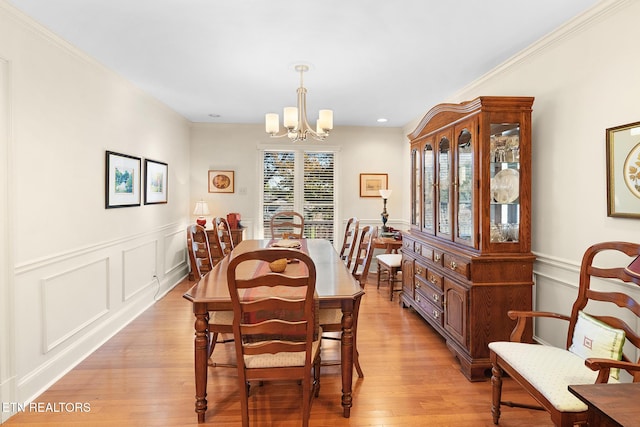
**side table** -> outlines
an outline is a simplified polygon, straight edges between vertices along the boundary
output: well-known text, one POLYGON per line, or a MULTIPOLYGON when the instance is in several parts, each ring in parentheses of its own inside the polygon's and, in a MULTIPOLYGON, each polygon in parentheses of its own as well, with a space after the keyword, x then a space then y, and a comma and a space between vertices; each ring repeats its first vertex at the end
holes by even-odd
POLYGON ((638 420, 640 420, 640 407, 637 402, 640 402, 640 383, 618 383, 614 384, 603 384, 571 385, 568 387, 569 391, 589 406, 588 420, 589 426, 610 427, 614 427, 638 425, 638 420))

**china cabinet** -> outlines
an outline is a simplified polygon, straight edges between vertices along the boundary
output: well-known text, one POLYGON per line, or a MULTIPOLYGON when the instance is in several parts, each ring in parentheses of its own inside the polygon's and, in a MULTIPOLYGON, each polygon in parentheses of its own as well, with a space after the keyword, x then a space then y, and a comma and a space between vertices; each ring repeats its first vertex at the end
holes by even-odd
POLYGON ((530 250, 531 230, 531 119, 532 97, 480 97, 462 104, 440 104, 428 111, 415 130, 409 135, 411 167, 410 230, 403 235, 403 289, 401 300, 404 307, 411 306, 443 336, 447 345, 460 362, 463 374, 470 380, 484 380, 490 367, 488 342, 508 339, 514 324, 505 314, 511 309, 531 310, 532 306, 533 267, 534 257, 530 250))

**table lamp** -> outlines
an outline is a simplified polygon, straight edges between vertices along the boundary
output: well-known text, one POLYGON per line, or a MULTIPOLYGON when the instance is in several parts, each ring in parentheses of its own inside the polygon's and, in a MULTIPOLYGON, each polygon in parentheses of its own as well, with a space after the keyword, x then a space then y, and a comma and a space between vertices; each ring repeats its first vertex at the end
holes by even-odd
POLYGON ((381 214, 382 221, 383 225, 382 230, 385 233, 389 231, 389 229, 386 225, 388 218, 389 215, 386 208, 387 204, 387 200, 390 196, 392 192, 393 191, 388 189, 384 190, 382 189, 378 191, 383 200, 383 211, 381 214))
POLYGON ((197 224, 203 226, 204 228, 206 224, 206 220, 205 215, 209 215, 210 213, 208 205, 205 201, 201 200, 197 202, 196 203, 195 208, 193 212, 194 215, 198 215, 198 217, 196 221, 197 224))

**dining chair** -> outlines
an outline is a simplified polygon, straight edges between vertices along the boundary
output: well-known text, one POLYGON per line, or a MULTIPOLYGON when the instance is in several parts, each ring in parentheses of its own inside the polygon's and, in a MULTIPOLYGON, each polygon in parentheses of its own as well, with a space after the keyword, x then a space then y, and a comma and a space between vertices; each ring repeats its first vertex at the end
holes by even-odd
POLYGON ((230 229, 229 224, 226 218, 220 217, 215 217, 213 220, 214 235, 217 236, 217 243, 222 253, 223 257, 229 254, 234 248, 234 243, 232 238, 230 229))
POLYGON ((357 217, 352 217, 348 219, 345 229, 342 246, 339 255, 341 259, 345 262, 348 269, 351 263, 355 247, 356 242, 358 237, 359 225, 359 221, 357 217))
POLYGON ((379 289, 383 272, 386 274, 389 290, 389 297, 392 302, 394 292, 402 290, 395 288, 395 283, 402 282, 398 277, 398 273, 401 272, 402 256, 401 254, 393 253, 384 253, 376 256, 377 270, 377 288, 379 289))
POLYGON ((360 284, 362 288, 364 288, 368 277, 374 246, 374 240, 378 234, 378 228, 370 226, 363 227, 355 253, 351 270, 352 274, 360 284))
MULTIPOLYGON (((194 223, 187 228, 187 246, 192 272, 196 281, 202 279, 212 268, 213 264, 208 237, 205 228, 194 223)), ((219 334, 233 334, 232 326, 233 316, 233 311, 216 311, 209 314, 209 331, 211 335, 208 346, 208 364, 211 366, 234 366, 236 365, 216 364, 212 359, 212 355, 215 347, 218 342, 219 334)), ((232 339, 222 339, 219 343, 225 343, 232 342, 232 339)))
POLYGON ((320 338, 321 331, 316 322, 317 299, 315 295, 316 273, 315 264, 308 255, 298 250, 268 248, 240 254, 230 261, 227 273, 227 281, 234 311, 233 328, 237 362, 243 427, 249 427, 248 397, 250 381, 294 380, 302 383, 302 398, 303 426, 308 426, 312 399, 319 394, 320 368, 320 338), (273 264, 284 260, 285 270, 279 273, 271 271, 273 264))
POLYGON ((285 237, 297 239, 303 238, 304 228, 304 218, 300 213, 292 211, 283 211, 275 214, 271 217, 270 224, 271 238, 285 238, 285 237))
MULTIPOLYGON (((362 228, 355 253, 354 263, 351 273, 358 282, 363 289, 367 278, 373 252, 373 241, 377 235, 377 227, 366 226, 362 228)), ((320 310, 320 318, 319 322, 323 332, 342 332, 342 310, 338 308, 326 308, 320 310)), ((359 353, 357 347, 357 330, 360 300, 359 298, 354 305, 353 318, 353 363, 357 371, 358 377, 363 378, 364 374, 359 362, 359 353)), ((322 338, 332 340, 340 340, 340 337, 325 334, 322 338)), ((324 365, 335 365, 341 362, 327 361, 324 365)))
POLYGON ((636 298, 640 283, 640 244, 627 242, 615 241, 594 244, 584 252, 580 268, 577 296, 570 309, 570 315, 552 312, 509 310, 507 316, 516 322, 509 341, 494 341, 489 344, 491 369, 492 400, 491 411, 494 424, 498 425, 502 406, 544 409, 549 412, 553 425, 567 427, 577 425, 621 425, 617 423, 588 422, 596 412, 567 388, 571 385, 628 382, 632 381, 640 386, 640 335, 636 327, 640 322, 640 304, 636 298), (550 325, 566 331, 565 346, 544 345, 533 342, 530 338, 534 320, 546 318, 550 325), (502 378, 505 374, 517 383, 539 403, 540 408, 530 404, 502 400, 502 378), (626 379, 621 378, 623 373, 627 375, 626 379))

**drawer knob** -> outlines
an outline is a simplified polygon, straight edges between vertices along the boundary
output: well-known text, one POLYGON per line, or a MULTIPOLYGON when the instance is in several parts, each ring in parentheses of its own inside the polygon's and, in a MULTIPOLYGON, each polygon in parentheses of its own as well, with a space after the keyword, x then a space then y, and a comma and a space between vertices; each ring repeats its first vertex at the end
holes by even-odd
POLYGON ((433 294, 433 300, 436 302, 440 301, 439 300, 439 295, 437 294, 433 294))
POLYGON ((416 283, 415 286, 416 289, 419 289, 420 287, 420 283, 416 283))
POLYGON ((439 255, 441 254, 436 254, 434 255, 434 259, 436 262, 440 261, 441 256, 439 255))
POLYGON ((440 318, 439 317, 439 312, 435 310, 433 310, 433 317, 436 319, 440 318))
POLYGON ((457 266, 457 263, 455 261, 451 261, 450 264, 450 268, 453 270, 455 270, 457 266))

